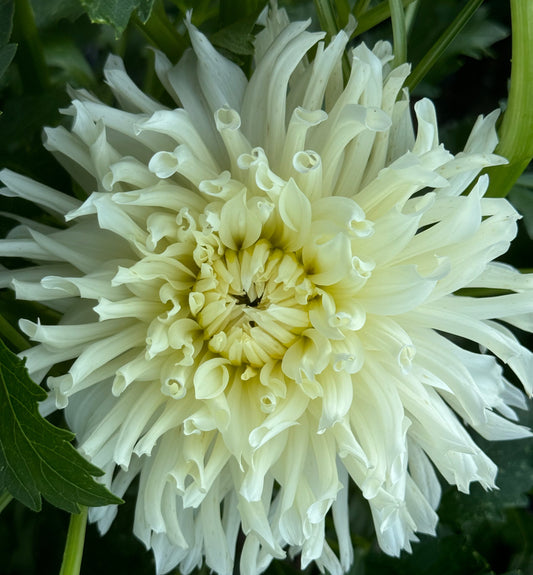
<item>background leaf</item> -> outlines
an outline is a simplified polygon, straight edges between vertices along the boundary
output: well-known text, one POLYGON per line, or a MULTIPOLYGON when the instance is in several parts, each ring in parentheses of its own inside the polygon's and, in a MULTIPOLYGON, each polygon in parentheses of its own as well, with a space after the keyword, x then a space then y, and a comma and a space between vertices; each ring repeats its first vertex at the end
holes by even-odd
POLYGON ((13 21, 14 5, 13 0, 0 0, 0 78, 2 77, 15 55, 18 46, 14 43, 8 44, 10 39, 13 27, 13 21))
MULTIPOLYGON (((416 552, 412 554, 402 554, 401 559, 389 557, 379 554, 374 554, 369 557, 366 566, 366 574, 371 575, 429 575, 485 575, 490 572, 489 566, 485 560, 469 546, 463 535, 451 534, 442 534, 439 538, 422 537, 422 544, 417 546, 416 552)), ((360 575, 352 571, 349 575, 360 575)))
POLYGON ((35 17, 36 23, 39 28, 45 28, 52 25, 56 22, 62 19, 66 19, 73 20, 84 12, 79 0, 32 0, 32 6, 35 17))
POLYGON ((116 30, 117 36, 120 36, 126 27, 133 12, 136 11, 139 18, 142 22, 146 22, 150 16, 152 9, 155 0, 81 0, 82 4, 93 22, 103 24, 109 24, 116 30))
POLYGON ((4 45, 9 41, 12 31, 13 23, 13 19, 14 5, 13 0, 0 0, 0 46, 4 45))
POLYGON ((487 56, 495 56, 491 48, 493 44, 507 37, 509 30, 500 24, 488 18, 488 10, 481 8, 466 26, 462 33, 458 35, 450 45, 448 58, 459 54, 478 59, 487 56))
POLYGON ((79 505, 98 506, 122 502, 102 485, 95 482, 91 476, 102 476, 103 472, 86 461, 69 442, 74 436, 71 432, 54 426, 39 415, 37 403, 46 398, 47 393, 30 379, 22 361, 16 356, 0 341, 0 489, 7 489, 11 495, 36 512, 42 508, 41 495, 57 507, 72 513, 79 513, 79 505))
POLYGON ((239 20, 231 25, 220 30, 213 34, 210 38, 211 43, 215 46, 223 49, 238 55, 253 55, 254 51, 253 44, 253 37, 251 33, 257 19, 257 14, 253 14, 239 20))
POLYGON ((17 45, 12 43, 0 47, 0 78, 2 77, 15 55, 17 49, 17 45))

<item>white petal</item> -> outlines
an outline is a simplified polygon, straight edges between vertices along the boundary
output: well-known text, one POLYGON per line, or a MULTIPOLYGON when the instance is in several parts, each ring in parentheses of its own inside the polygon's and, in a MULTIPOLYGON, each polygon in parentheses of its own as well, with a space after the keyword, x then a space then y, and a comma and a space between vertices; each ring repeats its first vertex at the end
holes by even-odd
MULTIPOLYGON (((165 400, 164 396, 160 394, 157 386, 151 384, 146 385, 143 395, 139 395, 136 401, 130 408, 127 415, 122 421, 113 456, 114 461, 124 469, 127 470, 133 453, 133 449, 140 437, 146 425, 153 416, 157 413, 158 409, 165 400)), ((172 456, 162 445, 154 458, 154 467, 162 464, 166 455, 171 461, 164 466, 168 469, 171 467, 173 461, 172 456)), ((150 500, 151 490, 148 489, 145 496, 150 505, 151 510, 156 508, 156 501, 150 500)))
POLYGON ((308 403, 306 396, 294 386, 292 390, 288 391, 287 396, 284 400, 279 402, 276 411, 268 415, 262 424, 251 432, 249 438, 250 445, 254 448, 259 448, 272 438, 288 428, 298 424, 298 419, 304 412, 308 403))
POLYGON ((163 110, 153 113, 150 118, 136 125, 141 133, 148 131, 169 135, 177 144, 187 144, 197 158, 201 158, 203 162, 207 163, 217 173, 220 169, 215 159, 197 131, 188 114, 184 109, 176 109, 174 110, 163 110))
POLYGON ((421 277, 415 266, 396 266, 374 271, 365 285, 358 293, 358 299, 368 312, 380 315, 395 315, 408 312, 423 303, 431 293, 436 283, 434 279, 421 277))
POLYGON ((28 200, 51 211, 62 215, 78 207, 82 203, 77 199, 66 195, 31 179, 6 169, 3 169, 0 173, 0 180, 8 187, 0 189, 0 193, 5 196, 12 197, 18 196, 28 200))
POLYGON ((194 386, 197 399, 209 399, 215 397, 223 392, 227 385, 229 380, 229 375, 228 370, 225 366, 231 362, 223 358, 214 358, 203 362, 194 374, 194 386))
POLYGON ((243 96, 247 83, 246 77, 240 68, 234 63, 221 56, 213 47, 204 35, 191 23, 189 18, 185 21, 191 40, 192 45, 198 59, 197 70, 199 83, 213 113, 225 105, 240 111, 243 96))
MULTIPOLYGON (((286 49, 292 40, 296 40, 295 47, 300 47, 303 41, 298 38, 303 36, 304 31, 309 25, 311 21, 292 23, 285 27, 270 46, 267 52, 260 61, 256 70, 247 87, 242 104, 242 109, 239 108, 243 122, 244 133, 252 145, 265 145, 267 111, 269 104, 269 98, 264 96, 269 93, 269 86, 271 85, 272 73, 276 62, 282 53, 286 49)), ((303 37, 304 53, 308 49, 307 42, 308 37, 303 37)), ((313 37, 315 43, 321 35, 313 37)), ((296 53, 293 58, 297 57, 296 53)))
MULTIPOLYGON (((222 162, 224 155, 222 141, 216 129, 213 114, 214 110, 211 110, 200 86, 196 70, 197 58, 192 50, 188 50, 176 65, 162 76, 163 82, 172 88, 171 94, 178 100, 189 115, 193 124, 196 128, 205 143, 209 143, 209 148, 218 161, 222 162)), ((156 62, 161 58, 157 57, 156 62)))
POLYGON ((142 92, 131 79, 126 72, 122 59, 113 55, 108 56, 104 69, 104 74, 107 83, 111 88, 121 107, 128 111, 137 112, 152 113, 162 108, 161 104, 151 98, 142 92))

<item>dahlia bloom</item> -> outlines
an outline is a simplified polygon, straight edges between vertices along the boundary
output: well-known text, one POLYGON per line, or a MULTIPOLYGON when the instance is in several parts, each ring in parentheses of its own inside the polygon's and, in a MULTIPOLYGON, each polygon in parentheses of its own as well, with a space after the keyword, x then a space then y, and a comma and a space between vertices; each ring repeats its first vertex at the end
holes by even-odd
MULTIPOLYGON (((465 425, 491 440, 521 438, 531 433, 517 424, 514 409, 527 407, 524 394, 505 379, 497 357, 514 371, 529 395, 533 389, 533 356, 501 322, 532 331, 533 277, 496 262, 516 234, 517 213, 505 199, 484 198, 488 176, 477 177, 482 168, 505 162, 494 154, 496 112, 478 119, 463 152, 454 156, 439 143, 435 109, 427 98, 416 103, 412 122, 408 94, 401 89, 410 66, 391 67, 391 45, 380 41, 372 50, 362 44, 350 51, 352 71, 344 86, 341 65, 350 31, 342 31, 325 47, 322 32, 308 33, 309 22, 289 22, 284 12, 272 9, 255 41, 255 70, 248 82, 240 68, 216 52, 204 35, 187 22, 193 48, 175 65, 157 53, 156 72, 177 107, 170 110, 141 92, 128 77, 120 58, 109 57, 104 74, 121 108, 110 107, 85 91, 72 91, 72 128, 46 129, 46 144, 89 196, 82 202, 8 170, 1 171, 2 194, 30 200, 67 223, 57 227, 22 220, 0 244, 0 254, 33 261, 31 267, 0 271, 1 285, 14 288, 17 298, 41 302, 63 314, 58 326, 22 319, 19 327, 38 345, 23 353, 31 376, 41 382, 53 365, 70 360, 65 374, 46 378, 54 405, 64 410, 83 454, 106 472, 103 481, 118 496, 140 475, 133 531, 155 555, 158 574, 178 566, 184 574, 203 563, 219 574, 232 574, 238 532, 242 528, 241 574, 260 574, 273 559, 300 553, 302 568, 313 562, 335 574, 348 570, 353 556, 349 525, 349 491, 353 482, 369 503, 380 547, 392 556, 410 548, 418 533, 435 533, 440 489, 436 471, 465 493, 473 480, 494 488, 497 468, 472 440, 465 425), (455 293, 468 287, 505 289, 505 295, 476 299, 455 293), (335 554, 324 537, 326 521, 336 536, 335 554)), ((116 506, 90 510, 103 533, 116 515, 116 506)))

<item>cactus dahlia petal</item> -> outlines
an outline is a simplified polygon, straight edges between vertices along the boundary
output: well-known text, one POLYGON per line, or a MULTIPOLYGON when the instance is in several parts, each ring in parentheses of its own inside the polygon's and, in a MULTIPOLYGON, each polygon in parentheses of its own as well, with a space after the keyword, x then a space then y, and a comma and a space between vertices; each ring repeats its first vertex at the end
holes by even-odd
MULTIPOLYGON (((497 113, 478 118, 464 151, 454 156, 439 143, 435 110, 430 100, 415 104, 416 131, 410 116, 408 94, 400 92, 410 67, 391 68, 391 46, 385 43, 351 49, 351 75, 344 85, 340 63, 349 37, 342 31, 325 48, 322 33, 307 32, 309 22, 289 22, 283 11, 272 10, 256 40, 256 67, 249 81, 238 67, 217 53, 203 34, 188 23, 192 47, 175 66, 158 53, 156 71, 177 107, 170 110, 141 92, 128 77, 120 59, 110 56, 104 73, 120 107, 110 107, 84 91, 73 92, 71 128, 46 129, 46 145, 89 195, 84 203, 7 170, 1 171, 4 195, 26 198, 67 222, 56 228, 23 220, 0 244, 0 255, 27 258, 31 267, 0 271, 1 285, 13 287, 18 298, 41 302, 63 314, 58 326, 21 319, 20 327, 37 345, 24 353, 31 376, 40 382, 54 364, 70 360, 66 373, 46 379, 57 408, 64 408, 83 455, 105 470, 104 482, 119 496, 140 475, 133 532, 154 552, 159 574, 178 566, 184 574, 204 562, 220 575, 232 573, 238 534, 242 529, 241 573, 259 574, 272 559, 300 553, 303 568, 312 561, 335 574, 349 569, 353 554, 348 523, 348 488, 353 481, 369 503, 381 549, 394 556, 409 548, 417 533, 434 533, 440 490, 436 472, 465 492, 473 480, 492 488, 497 468, 472 440, 463 423, 492 440, 529 436, 517 423, 513 407, 525 408, 524 395, 504 378, 498 359, 509 365, 531 395, 533 358, 504 324, 531 331, 533 277, 494 262, 515 236, 517 213, 506 200, 483 198, 489 182, 480 169, 505 162, 493 153, 497 113), (462 287, 501 288, 508 294, 477 299, 454 294, 462 287), (325 540, 325 522, 331 518, 337 538, 338 558, 325 540), (492 352, 480 353, 457 343, 469 340, 492 352)), ((92 509, 91 516, 105 533, 113 519, 116 507, 92 509)))

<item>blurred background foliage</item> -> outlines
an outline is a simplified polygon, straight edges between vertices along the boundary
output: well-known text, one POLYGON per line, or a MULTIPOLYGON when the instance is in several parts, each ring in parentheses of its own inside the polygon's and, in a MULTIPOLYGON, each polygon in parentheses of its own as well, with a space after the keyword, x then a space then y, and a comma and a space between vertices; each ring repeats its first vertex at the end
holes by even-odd
MULTIPOLYGON (((183 23, 186 12, 192 9, 192 21, 206 33, 221 52, 238 63, 249 75, 253 65, 252 35, 257 17, 266 4, 265 0, 19 0, 0 0, 0 167, 7 167, 77 196, 83 195, 41 144, 43 126, 62 123, 59 109, 68 105, 67 86, 87 89, 111 105, 112 98, 102 79, 102 67, 109 52, 121 55, 132 78, 149 94, 170 104, 155 74, 152 47, 162 50, 175 62, 190 44, 183 23)), ((404 553, 400 558, 389 558, 378 550, 369 513, 362 497, 354 491, 351 506, 355 560, 351 575, 533 575, 533 443, 527 440, 491 443, 475 438, 499 466, 498 491, 486 493, 475 484, 469 497, 445 485, 439 513, 440 521, 437 538, 423 536, 411 554, 404 553)), ((437 106, 443 143, 453 152, 461 150, 476 117, 499 107, 505 110, 511 62, 511 26, 509 1, 486 0, 413 92, 413 101, 429 95, 437 106)), ((0 515, 0 573, 7 575, 45 575, 59 573, 69 515, 45 503, 42 513, 34 513, 14 500, 0 515)), ((81 574, 155 574, 153 558, 132 535, 135 485, 108 534, 103 538, 89 525, 81 574)), ((330 7, 330 26, 344 27, 351 12, 360 21, 353 40, 371 45, 379 39, 393 39, 387 2, 367 0, 278 0, 293 19, 312 18, 314 29, 325 25, 324 15, 317 8, 330 7)), ((407 60, 416 66, 464 6, 465 0, 402 0, 407 14, 407 60)), ((505 261, 522 268, 531 268, 531 240, 533 236, 533 175, 524 175, 509 196, 524 217, 518 237, 505 261)), ((14 327, 19 317, 35 317, 47 312, 16 301, 7 292, 0 294, 0 314, 14 327)), ((273 563, 267 572, 275 575, 298 573, 298 560, 273 563)), ((2 197, 2 210, 28 215, 29 205, 2 197)), ((13 223, 0 216, 0 233, 4 233, 13 223)), ((532 412, 523 414, 523 424, 533 426, 532 412)), ((36 209, 30 217, 41 217, 36 209)))

